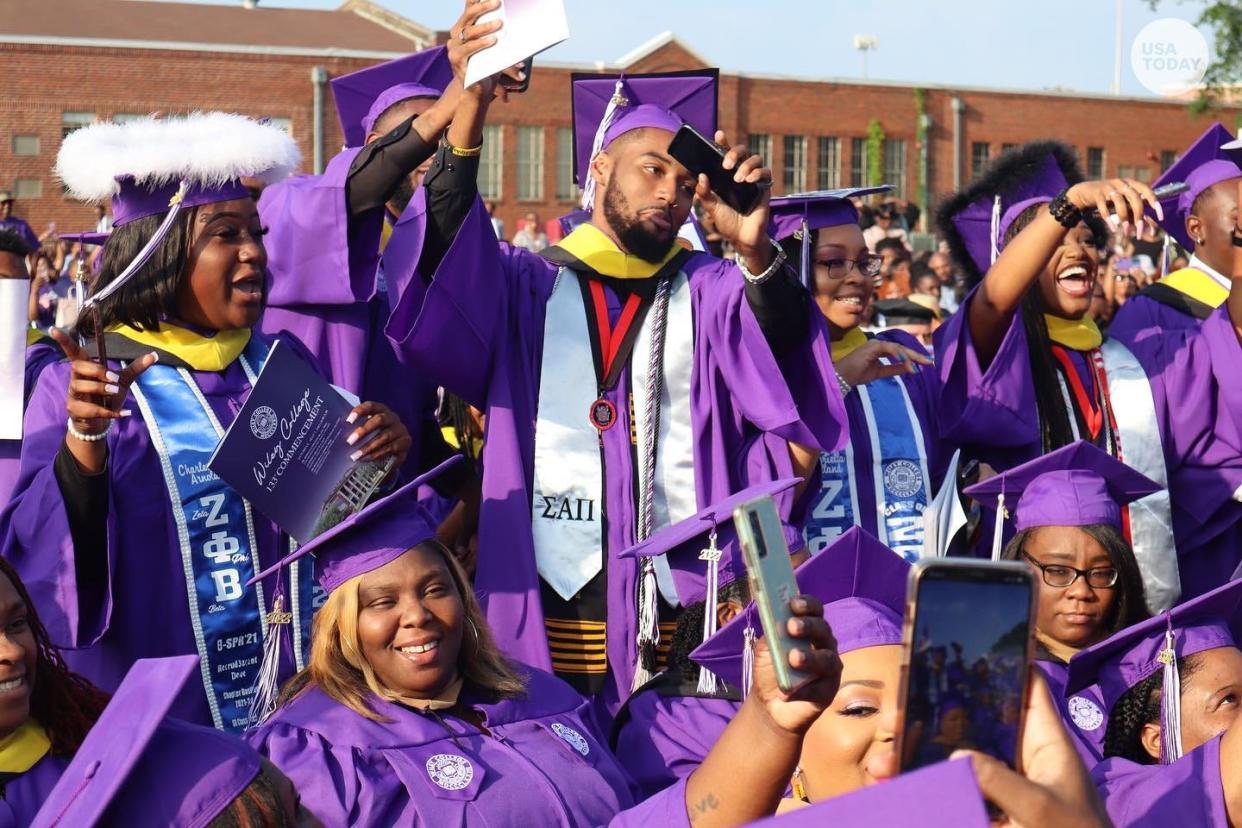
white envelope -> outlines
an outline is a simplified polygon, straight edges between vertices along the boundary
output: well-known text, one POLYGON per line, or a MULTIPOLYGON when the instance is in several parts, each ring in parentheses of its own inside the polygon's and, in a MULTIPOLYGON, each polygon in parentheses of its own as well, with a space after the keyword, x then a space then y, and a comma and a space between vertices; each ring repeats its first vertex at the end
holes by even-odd
POLYGON ((503 0, 500 9, 480 17, 480 24, 500 17, 505 23, 496 34, 496 44, 474 54, 468 62, 465 84, 469 86, 514 65, 563 41, 569 37, 568 21, 563 0, 503 0))

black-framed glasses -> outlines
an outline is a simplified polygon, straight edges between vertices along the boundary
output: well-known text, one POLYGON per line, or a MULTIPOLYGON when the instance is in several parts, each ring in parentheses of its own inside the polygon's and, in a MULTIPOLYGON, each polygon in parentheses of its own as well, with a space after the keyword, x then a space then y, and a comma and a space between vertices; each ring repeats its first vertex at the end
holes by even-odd
POLYGON ((853 268, 857 267, 862 274, 867 277, 874 277, 880 272, 882 265, 882 258, 874 254, 865 254, 858 259, 838 258, 832 258, 818 261, 817 264, 827 268, 829 278, 836 280, 846 277, 853 268))
POLYGON ((1089 586, 1096 589, 1107 589, 1115 586, 1119 578, 1119 571, 1114 567, 1105 567, 1083 570, 1060 564, 1044 564, 1023 551, 1022 556, 1040 570, 1044 583, 1053 588, 1067 588, 1073 585, 1079 577, 1084 578, 1089 586))

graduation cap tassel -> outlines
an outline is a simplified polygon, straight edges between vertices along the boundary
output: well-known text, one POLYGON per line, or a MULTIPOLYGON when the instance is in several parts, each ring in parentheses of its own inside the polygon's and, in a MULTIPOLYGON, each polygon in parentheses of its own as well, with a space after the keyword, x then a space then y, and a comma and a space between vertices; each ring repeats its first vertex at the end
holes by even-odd
MULTIPOLYGON (((603 141, 607 131, 615 119, 618 107, 629 106, 629 101, 623 94, 623 78, 617 78, 613 96, 610 99, 602 119, 595 133, 588 165, 602 149, 603 141)), ((581 203, 581 209, 589 211, 593 208, 595 193, 595 182, 588 169, 585 177, 585 181, 581 203)))
MULTIPOLYGON (((709 546, 700 554, 700 558, 708 562, 706 579, 703 636, 703 641, 709 640, 717 631, 717 609, 719 585, 719 564, 721 552, 717 545, 717 533, 714 525, 709 535, 709 546)), ((707 667, 700 667, 697 692, 708 695, 715 695, 718 688, 718 679, 707 667)))
POLYGON ((801 224, 800 271, 800 275, 803 283, 808 289, 813 291, 811 259, 811 232, 809 231, 806 218, 804 217, 801 224))
POLYGON ((1158 660, 1163 664, 1161 711, 1161 764, 1171 764, 1182 757, 1182 745, 1180 729, 1180 676, 1178 671, 1171 617, 1169 616, 1165 639, 1165 648, 1159 653, 1158 660))
POLYGON ((1171 259, 1171 234, 1166 232, 1164 235, 1161 252, 1161 264, 1160 268, 1161 278, 1169 276, 1169 267, 1171 259))
POLYGON ((293 619, 292 613, 284 611, 284 597, 277 586, 277 591, 273 599, 272 608, 267 617, 267 638, 264 644, 264 651, 249 712, 251 723, 256 725, 261 723, 274 712, 279 691, 279 674, 282 643, 287 630, 293 619))
POLYGON ((751 626, 747 626, 743 635, 742 683, 741 692, 743 700, 748 696, 753 678, 755 655, 755 629, 751 626))
POLYGON ((992 212, 990 230, 991 252, 990 261, 994 264, 999 255, 999 251, 1000 241, 999 237, 1001 214, 1001 196, 997 195, 994 199, 992 212))
POLYGON ((644 559, 639 584, 638 657, 632 689, 636 690, 652 679, 655 673, 655 646, 658 635, 658 590, 654 565, 650 559, 644 559))
POLYGON ((1007 516, 1004 493, 998 494, 996 515, 992 543, 992 552, 991 557, 993 561, 997 561, 1001 559, 1004 522, 1007 516))

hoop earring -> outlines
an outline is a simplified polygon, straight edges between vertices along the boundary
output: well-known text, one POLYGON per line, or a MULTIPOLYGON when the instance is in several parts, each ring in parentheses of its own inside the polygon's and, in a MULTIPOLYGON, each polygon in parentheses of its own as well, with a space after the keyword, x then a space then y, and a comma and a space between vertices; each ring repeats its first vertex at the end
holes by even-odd
POLYGON ((480 648, 480 637, 477 628, 472 619, 468 618, 466 620, 474 636, 475 654, 478 655, 480 648))

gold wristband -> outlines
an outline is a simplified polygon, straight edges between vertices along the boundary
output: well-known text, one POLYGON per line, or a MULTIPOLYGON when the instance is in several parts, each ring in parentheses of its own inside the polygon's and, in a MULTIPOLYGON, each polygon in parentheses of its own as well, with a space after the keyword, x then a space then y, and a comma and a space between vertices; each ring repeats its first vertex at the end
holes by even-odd
POLYGON ((473 157, 481 155, 483 144, 470 148, 462 148, 451 145, 446 142, 446 145, 453 155, 459 157, 473 157))

